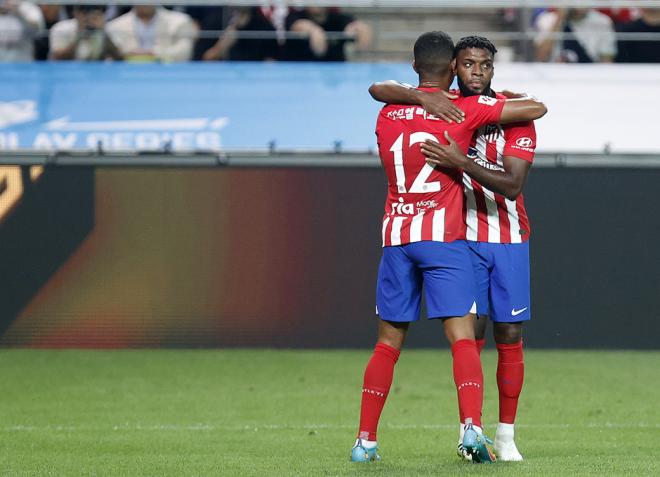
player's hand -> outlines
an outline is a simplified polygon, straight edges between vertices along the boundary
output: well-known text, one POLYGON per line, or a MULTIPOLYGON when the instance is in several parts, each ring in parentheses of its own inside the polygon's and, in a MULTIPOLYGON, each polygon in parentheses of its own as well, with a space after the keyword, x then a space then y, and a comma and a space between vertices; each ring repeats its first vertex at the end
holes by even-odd
POLYGON ((442 145, 435 141, 427 140, 421 144, 421 150, 426 158, 426 162, 430 165, 447 168, 454 168, 463 169, 466 161, 468 160, 458 145, 449 134, 446 130, 444 134, 449 144, 442 145))
POLYGON ((464 119, 465 113, 450 100, 458 98, 457 95, 444 91, 439 91, 437 92, 427 92, 422 95, 421 105, 426 111, 450 123, 454 122, 461 123, 464 119))

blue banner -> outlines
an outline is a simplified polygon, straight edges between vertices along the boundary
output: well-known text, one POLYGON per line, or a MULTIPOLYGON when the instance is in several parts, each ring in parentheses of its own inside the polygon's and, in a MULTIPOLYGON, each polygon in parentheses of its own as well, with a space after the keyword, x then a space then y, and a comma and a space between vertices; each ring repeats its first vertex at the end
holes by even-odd
POLYGON ((379 105, 370 98, 367 89, 372 82, 392 78, 414 83, 415 75, 410 66, 402 64, 378 64, 204 63, 176 64, 72 63, 3 64, 0 71, 0 150, 94 150, 100 146, 107 151, 175 150, 182 151, 202 151, 228 149, 314 149, 331 150, 337 146, 352 150, 375 149, 374 125, 379 105))

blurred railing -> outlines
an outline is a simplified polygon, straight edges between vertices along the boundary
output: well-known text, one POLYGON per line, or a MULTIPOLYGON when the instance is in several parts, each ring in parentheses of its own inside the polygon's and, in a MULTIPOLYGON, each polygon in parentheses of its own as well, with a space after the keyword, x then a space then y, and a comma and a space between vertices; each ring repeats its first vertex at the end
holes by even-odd
MULTIPOLYGON (((282 0, 268 1, 236 0, 139 0, 138 4, 147 5, 179 5, 240 6, 283 5, 295 7, 308 6, 388 8, 494 8, 514 7, 518 8, 553 7, 588 7, 617 8, 656 7, 660 6, 660 0, 633 0, 624 2, 620 0, 557 0, 553 1, 543 0, 394 0, 282 0)), ((70 0, 65 4, 99 4, 99 0, 70 0)), ((112 4, 121 5, 136 5, 136 0, 113 0, 112 4)), ((40 0, 39 4, 62 4, 62 0, 40 0)))
MULTIPOLYGON (((307 38, 307 34, 294 32, 256 31, 242 30, 236 31, 232 29, 232 35, 239 39, 302 39, 307 38)), ((477 33, 494 41, 532 40, 537 33, 533 31, 480 31, 477 33)), ((660 40, 660 33, 626 33, 616 32, 616 38, 621 41, 655 41, 660 40)), ((414 41, 422 33, 415 31, 403 31, 387 31, 380 33, 381 39, 408 40, 414 41)), ((190 37, 195 38, 214 39, 223 34, 226 30, 201 30, 190 37)), ((355 36, 342 32, 331 32, 326 32, 326 37, 331 40, 353 40, 355 36)), ((555 39, 572 39, 576 37, 573 33, 558 32, 556 33, 544 33, 544 37, 555 39)), ((474 35, 475 31, 448 31, 453 37, 458 38, 469 35, 474 35)), ((35 34, 42 37, 49 35, 46 31, 35 34)))

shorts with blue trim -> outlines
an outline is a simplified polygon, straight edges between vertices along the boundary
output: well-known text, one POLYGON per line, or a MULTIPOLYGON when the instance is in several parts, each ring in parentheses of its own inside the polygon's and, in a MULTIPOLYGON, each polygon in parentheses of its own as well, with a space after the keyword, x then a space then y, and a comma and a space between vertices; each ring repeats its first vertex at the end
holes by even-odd
POLYGON ((519 322, 531 319, 530 306, 530 279, 529 256, 529 242, 506 244, 468 241, 468 245, 470 250, 476 278, 477 294, 477 310, 479 315, 489 315, 493 322, 519 322))
POLYGON ((421 309, 421 298, 424 291, 428 319, 438 318, 461 317, 470 312, 476 313, 476 290, 474 273, 467 241, 456 241, 448 243, 428 241, 422 241, 399 246, 384 247, 378 273, 377 290, 377 313, 382 320, 398 322, 411 322, 419 320, 421 309))

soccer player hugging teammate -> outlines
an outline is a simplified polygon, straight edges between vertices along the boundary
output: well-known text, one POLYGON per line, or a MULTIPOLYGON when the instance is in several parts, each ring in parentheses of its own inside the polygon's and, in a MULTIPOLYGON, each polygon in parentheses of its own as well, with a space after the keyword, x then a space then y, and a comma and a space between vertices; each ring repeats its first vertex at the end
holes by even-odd
MULTIPOLYGON (((530 319, 529 268, 528 240, 530 228, 521 193, 533 160, 536 141, 535 125, 530 121, 507 125, 500 119, 477 130, 472 138, 467 158, 461 143, 453 138, 453 131, 445 132, 445 145, 427 139, 420 148, 429 164, 462 172, 466 202, 466 237, 476 281, 478 318, 475 323, 476 344, 480 353, 485 343, 485 332, 488 315, 493 322, 493 332, 498 354, 497 379, 499 394, 499 422, 494 443, 496 455, 503 461, 518 461, 523 459, 514 442, 514 423, 524 375, 522 336, 522 322, 530 319)), ((455 65, 461 98, 486 97, 491 101, 520 96, 510 93, 498 94, 491 89, 496 49, 490 41, 483 37, 471 36, 460 40, 455 48, 455 65)), ((463 121, 447 100, 453 96, 414 91, 408 86, 393 82, 374 84, 370 90, 375 99, 385 102, 402 102, 421 105, 450 121, 463 121)), ((460 422, 459 454, 469 459, 473 457, 464 446, 465 422, 475 418, 459 405, 460 422)))
POLYGON ((464 157, 474 133, 478 128, 490 124, 529 121, 539 118, 546 112, 544 105, 532 99, 500 99, 483 95, 453 96, 454 100, 436 101, 436 96, 445 94, 454 77, 453 59, 454 45, 450 37, 444 32, 429 32, 420 36, 415 43, 413 67, 419 77, 419 87, 413 88, 392 84, 393 90, 386 89, 380 99, 388 103, 379 113, 376 129, 380 158, 388 179, 388 190, 382 229, 383 252, 378 274, 377 291, 377 311, 380 318, 376 346, 365 371, 358 436, 350 458, 359 462, 378 460, 376 429, 393 379, 393 372, 410 323, 419 319, 422 289, 425 294, 428 318, 440 318, 453 355, 453 372, 464 431, 461 443, 474 462, 489 462, 495 459, 487 447, 481 428, 481 415, 483 399, 483 377, 475 332, 477 285, 470 249, 466 240, 462 172, 458 169, 437 168, 428 163, 421 146, 427 142, 447 144, 446 133, 464 157), (430 95, 438 104, 439 115, 432 115, 425 107, 407 106, 426 99, 430 95))

